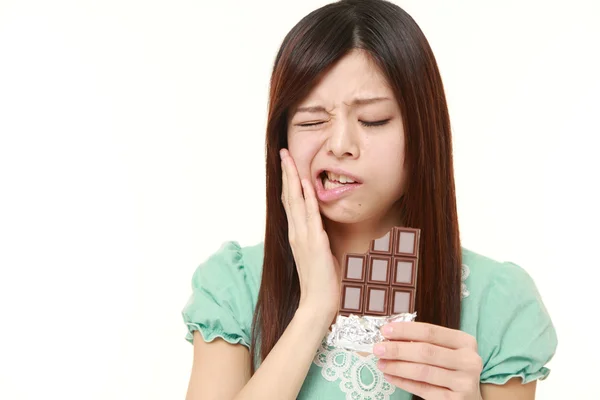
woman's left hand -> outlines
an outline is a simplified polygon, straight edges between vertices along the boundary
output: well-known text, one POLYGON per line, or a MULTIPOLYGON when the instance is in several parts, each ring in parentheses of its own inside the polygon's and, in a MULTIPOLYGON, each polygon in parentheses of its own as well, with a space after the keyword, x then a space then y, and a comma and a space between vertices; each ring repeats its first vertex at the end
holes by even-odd
POLYGON ((408 392, 419 396, 426 400, 444 400, 448 399, 465 400, 481 400, 479 382, 482 369, 482 360, 477 351, 477 342, 474 337, 464 332, 422 322, 400 322, 388 324, 382 327, 382 333, 387 340, 374 346, 374 354, 379 357, 378 367, 385 375, 386 381, 408 392))

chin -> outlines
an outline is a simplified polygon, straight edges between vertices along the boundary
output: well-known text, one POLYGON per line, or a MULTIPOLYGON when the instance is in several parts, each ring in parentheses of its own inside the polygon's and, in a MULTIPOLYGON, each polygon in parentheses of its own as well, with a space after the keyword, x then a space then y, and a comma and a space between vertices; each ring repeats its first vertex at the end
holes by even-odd
POLYGON ((323 218, 333 223, 346 224, 358 224, 368 222, 395 220, 394 215, 398 213, 398 201, 394 202, 387 199, 369 199, 373 201, 363 199, 360 201, 347 201, 347 200, 331 204, 320 204, 320 211, 323 218))
POLYGON ((355 204, 351 207, 346 207, 339 205, 327 205, 321 207, 321 215, 326 219, 332 222, 342 224, 354 224, 363 222, 369 219, 369 214, 363 206, 359 206, 355 204))

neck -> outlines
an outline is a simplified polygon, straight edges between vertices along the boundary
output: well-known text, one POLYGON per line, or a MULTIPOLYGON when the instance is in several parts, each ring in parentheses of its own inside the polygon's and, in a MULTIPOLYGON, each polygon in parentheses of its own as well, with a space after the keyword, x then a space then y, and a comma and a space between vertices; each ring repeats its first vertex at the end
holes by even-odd
POLYGON ((328 220, 324 218, 324 226, 328 235, 332 252, 341 265, 343 265, 343 258, 346 253, 355 253, 362 254, 368 252, 371 241, 383 236, 395 226, 402 226, 402 220, 396 206, 385 215, 362 221, 359 223, 341 223, 328 220))

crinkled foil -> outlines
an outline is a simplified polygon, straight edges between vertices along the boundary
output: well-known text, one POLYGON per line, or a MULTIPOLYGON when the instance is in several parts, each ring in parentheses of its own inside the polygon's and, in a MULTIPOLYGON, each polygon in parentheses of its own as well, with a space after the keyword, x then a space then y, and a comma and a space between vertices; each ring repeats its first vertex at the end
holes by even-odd
POLYGON ((351 351, 364 352, 372 353, 374 345, 384 340, 379 328, 388 323, 397 322, 410 322, 415 320, 416 316, 416 313, 404 313, 391 316, 382 317, 350 315, 349 317, 339 315, 331 329, 331 333, 327 337, 327 345, 351 351))

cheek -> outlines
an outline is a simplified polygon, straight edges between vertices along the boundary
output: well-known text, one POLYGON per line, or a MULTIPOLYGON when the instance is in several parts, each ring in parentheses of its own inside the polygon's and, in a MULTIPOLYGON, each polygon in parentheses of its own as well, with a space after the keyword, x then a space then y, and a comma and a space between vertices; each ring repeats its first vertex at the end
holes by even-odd
POLYGON ((405 173, 403 143, 394 143, 393 145, 387 146, 382 146, 377 152, 378 156, 374 165, 377 175, 382 178, 377 182, 386 188, 392 186, 394 187, 394 192, 402 191, 404 186, 406 171, 405 173))
POLYGON ((300 138, 291 134, 288 140, 288 145, 290 153, 297 167, 300 178, 311 178, 311 166, 313 161, 321 146, 319 141, 309 135, 305 135, 306 137, 299 140, 300 138))

